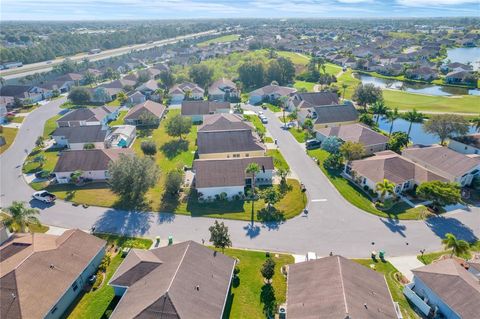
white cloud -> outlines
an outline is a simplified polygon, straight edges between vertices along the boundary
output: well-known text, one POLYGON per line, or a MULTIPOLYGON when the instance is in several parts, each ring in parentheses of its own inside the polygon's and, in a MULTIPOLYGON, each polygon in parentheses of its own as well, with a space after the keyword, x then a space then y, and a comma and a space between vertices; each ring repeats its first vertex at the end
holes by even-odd
POLYGON ((372 3, 375 1, 371 0, 337 0, 338 2, 343 3, 351 4, 362 3, 372 3))
POLYGON ((477 3, 478 5, 478 0, 397 0, 397 3, 405 6, 418 7, 440 6, 447 6, 464 4, 477 3))

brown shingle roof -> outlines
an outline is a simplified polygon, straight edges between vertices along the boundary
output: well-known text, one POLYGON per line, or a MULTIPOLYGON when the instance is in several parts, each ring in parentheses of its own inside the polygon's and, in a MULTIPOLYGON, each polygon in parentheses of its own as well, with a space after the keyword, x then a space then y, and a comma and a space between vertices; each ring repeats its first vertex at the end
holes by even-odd
POLYGON ((187 92, 185 91, 190 91, 194 93, 202 93, 205 91, 196 84, 189 82, 183 82, 185 83, 178 84, 171 88, 169 92, 171 94, 177 94, 181 93, 185 94, 187 92))
POLYGON ((341 105, 333 105, 313 107, 317 116, 314 124, 321 124, 343 122, 347 122, 356 121, 358 118, 358 113, 353 105, 349 104, 345 104, 341 105))
POLYGON ((272 94, 277 94, 281 96, 286 96, 296 92, 297 90, 294 88, 287 87, 275 85, 268 85, 253 91, 249 93, 249 96, 254 96, 258 95, 262 96, 272 94))
POLYGON ((480 311, 480 284, 479 279, 465 269, 454 259, 446 259, 412 270, 415 277, 420 279, 424 283, 453 310, 463 319, 473 319, 478 318, 480 311))
POLYGON ((69 143, 88 143, 103 142, 109 130, 103 129, 103 125, 91 125, 89 126, 85 126, 63 127, 57 128, 50 136, 62 136, 67 139, 69 143))
POLYGON ((230 109, 230 102, 202 101, 183 101, 181 107, 181 115, 204 115, 211 114, 216 112, 220 109, 230 109))
POLYGON ((139 250, 133 249, 127 256, 110 281, 111 285, 127 286, 128 288, 112 314, 111 319, 136 318, 169 318, 202 319, 221 318, 226 300, 235 263, 233 259, 222 254, 209 249, 193 241, 188 241, 170 246, 153 249, 148 253, 139 253, 139 250))
POLYGON ((195 184, 196 188, 230 186, 241 186, 245 185, 245 180, 247 176, 245 170, 248 164, 255 162, 259 165, 260 169, 270 170, 274 169, 273 161, 272 157, 251 157, 247 158, 223 159, 217 159, 195 160, 193 166, 195 173, 195 184))
MULTIPOLYGON (((79 230, 68 230, 60 236, 41 234, 16 234, 0 246, 0 253, 2 257, 0 264, 0 317, 5 319, 14 318, 44 318, 55 305, 105 245, 105 241, 79 230)), ((82 284, 79 282, 79 290, 82 284)))
POLYGON ((310 107, 328 105, 333 105, 331 104, 337 105, 339 101, 338 94, 331 92, 311 92, 307 93, 297 93, 291 98, 295 106, 301 108, 306 108, 310 107))
POLYGON ((102 149, 80 150, 70 150, 62 152, 54 169, 54 172, 71 172, 76 170, 89 171, 103 171, 108 170, 108 166, 111 161, 115 161, 122 155, 132 155, 135 153, 130 149, 125 149, 102 149))
POLYGON ((324 128, 317 129, 316 131, 325 136, 335 136, 339 138, 344 141, 349 141, 362 143, 365 147, 366 146, 381 144, 387 143, 388 139, 387 137, 381 134, 374 131, 368 127, 362 124, 354 123, 356 124, 349 124, 340 126, 324 128))
POLYGON ((209 88, 209 91, 212 91, 218 88, 228 87, 232 88, 236 90, 237 88, 235 83, 229 79, 223 78, 220 79, 212 83, 209 88))
POLYGON ((398 318, 384 276, 355 262, 340 256, 333 256, 315 260, 289 265, 287 284, 288 288, 287 295, 288 319, 310 319, 323 318, 327 319, 352 318, 375 319, 398 318))
POLYGON ((144 102, 136 105, 130 109, 124 119, 138 119, 142 113, 147 112, 151 113, 152 114, 161 119, 163 116, 165 112, 166 108, 164 105, 150 100, 147 100, 144 102))
POLYGON ((76 121, 85 121, 90 122, 97 121, 101 121, 112 112, 110 109, 104 106, 101 107, 89 108, 80 108, 72 110, 57 120, 57 122, 76 121))
POLYGON ((197 136, 198 154, 220 153, 233 152, 256 151, 265 150, 265 146, 258 141, 254 136, 251 131, 243 130, 237 130, 235 131, 225 131, 203 132, 199 132, 197 136))
POLYGON ((222 114, 209 115, 204 117, 203 124, 198 127, 197 131, 200 132, 221 131, 244 130, 248 130, 252 131, 253 127, 250 123, 245 121, 241 116, 234 114, 228 114, 220 113, 222 114))

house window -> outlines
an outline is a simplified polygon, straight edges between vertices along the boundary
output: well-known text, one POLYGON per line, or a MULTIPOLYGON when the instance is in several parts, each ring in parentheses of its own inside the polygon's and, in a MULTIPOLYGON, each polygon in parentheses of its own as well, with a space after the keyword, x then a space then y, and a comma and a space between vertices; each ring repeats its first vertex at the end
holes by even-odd
POLYGON ((78 285, 77 282, 74 282, 72 286, 73 291, 76 291, 78 289, 78 285))
POLYGON ((240 154, 233 154, 234 159, 235 158, 239 158, 240 156, 240 154))
POLYGON ((245 157, 249 157, 249 154, 247 153, 246 152, 245 157))
POLYGON ((53 309, 52 309, 50 313, 53 314, 57 311, 58 307, 55 305, 53 309))

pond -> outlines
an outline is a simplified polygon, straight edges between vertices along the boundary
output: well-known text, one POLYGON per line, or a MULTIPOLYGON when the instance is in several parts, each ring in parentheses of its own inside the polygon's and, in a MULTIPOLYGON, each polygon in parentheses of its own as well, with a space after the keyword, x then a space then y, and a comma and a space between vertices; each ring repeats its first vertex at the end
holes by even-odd
POLYGON ((447 50, 447 56, 446 60, 450 60, 452 62, 457 62, 466 64, 470 62, 475 70, 480 70, 480 47, 463 47, 461 48, 453 48, 447 50))
MULTIPOLYGON (((440 142, 440 140, 437 136, 426 133, 423 129, 423 124, 419 123, 413 123, 411 131, 410 136, 411 141, 415 144, 422 144, 426 145, 435 144, 440 142)), ((403 119, 398 119, 394 121, 393 128, 392 132, 400 131, 407 132, 410 124, 409 122, 403 119)), ((391 123, 384 118, 379 119, 379 128, 384 131, 388 133, 389 132, 391 123)), ((470 126, 470 133, 475 133, 475 128, 470 126)))
POLYGON ((439 96, 464 95, 480 95, 480 89, 469 89, 465 88, 444 86, 429 84, 416 83, 410 82, 406 82, 395 80, 380 78, 362 74, 357 74, 356 78, 360 79, 363 84, 371 83, 378 87, 404 91, 412 93, 439 96))

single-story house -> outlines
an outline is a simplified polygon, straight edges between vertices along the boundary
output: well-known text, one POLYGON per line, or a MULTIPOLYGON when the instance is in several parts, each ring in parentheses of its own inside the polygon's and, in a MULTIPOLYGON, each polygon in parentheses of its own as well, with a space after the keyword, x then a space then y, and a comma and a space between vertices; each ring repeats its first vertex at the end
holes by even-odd
POLYGON ((29 100, 34 103, 38 102, 44 99, 43 92, 44 94, 44 89, 36 86, 12 85, 5 85, 0 87, 0 96, 5 97, 17 98, 22 101, 29 100))
POLYGON ((57 146, 64 147, 68 148, 72 150, 83 150, 86 145, 94 145, 94 148, 99 149, 105 148, 105 139, 108 133, 108 129, 102 125, 92 125, 88 126, 71 126, 60 127, 55 130, 51 135, 55 142, 57 146))
MULTIPOLYGON (((475 319, 479 317, 480 309, 480 283, 478 275, 476 276, 474 271, 467 270, 460 262, 452 258, 439 261, 411 270, 414 276, 412 282, 404 288, 404 293, 409 301, 415 305, 425 316, 438 317, 453 319, 475 319)), ((465 264, 466 268, 470 265, 465 264)))
POLYGON ((167 108, 162 104, 149 100, 144 102, 136 105, 129 110, 124 119, 125 124, 134 125, 143 125, 141 118, 143 114, 149 114, 153 116, 158 119, 157 125, 163 117, 167 108))
POLYGON ((463 136, 458 137, 450 138, 448 147, 453 150, 459 153, 466 154, 480 154, 480 133, 474 133, 476 134, 471 134, 463 136))
POLYGON ((344 142, 348 141, 361 143, 364 147, 365 151, 365 155, 371 155, 374 153, 386 150, 388 139, 389 138, 384 135, 374 131, 366 125, 358 123, 348 124, 339 126, 322 128, 316 129, 316 139, 322 142, 326 139, 331 136, 337 137, 344 142))
POLYGON ((266 147, 254 133, 250 130, 224 130, 222 131, 202 131, 197 133, 197 143, 198 147, 197 152, 200 159, 215 158, 236 158, 251 157, 264 156, 266 151, 266 147))
POLYGON ((108 168, 110 163, 119 159, 123 154, 124 156, 133 155, 134 153, 131 149, 117 148, 110 149, 73 150, 61 152, 58 160, 53 172, 55 175, 58 183, 66 183, 70 182, 72 173, 76 171, 82 171, 83 173, 81 177, 85 179, 100 180, 107 180, 109 177, 108 168))
POLYGON ((225 78, 221 78, 210 85, 208 92, 210 99, 216 101, 228 101, 232 98, 240 98, 240 93, 235 83, 230 80, 225 78))
POLYGON ((153 318, 218 319, 222 318, 230 291, 231 282, 236 260, 192 241, 187 241, 168 246, 149 250, 132 249, 109 281, 109 285, 113 287, 116 296, 121 297, 110 317, 114 319, 153 318))
POLYGON ((461 70, 462 71, 453 71, 446 74, 445 78, 445 82, 453 84, 468 82, 468 78, 475 82, 475 77, 472 77, 473 73, 469 71, 465 71, 461 70))
POLYGON ((480 157, 471 157, 454 151, 454 150, 438 145, 425 146, 421 145, 414 145, 414 146, 407 148, 402 151, 402 156, 431 171, 443 177, 449 181, 459 183, 462 187, 470 185, 472 182, 474 177, 479 175, 480 171, 480 157))
POLYGON ((57 120, 57 127, 87 126, 98 125, 106 125, 110 121, 114 120, 118 117, 119 111, 119 107, 109 106, 100 106, 102 107, 88 108, 80 108, 74 109, 70 111, 57 120))
POLYGON ((429 81, 438 78, 438 73, 435 69, 425 66, 424 66, 412 69, 408 69, 406 72, 407 77, 414 79, 421 80, 429 81))
POLYGON ((287 87, 276 85, 268 85, 253 91, 249 93, 249 103, 253 105, 260 103, 264 101, 274 101, 278 99, 283 96, 287 96, 288 97, 297 92, 296 88, 287 87))
POLYGON ((1 297, 0 310, 0 317, 5 319, 14 318, 46 318, 53 319, 62 318, 66 311, 81 294, 91 275, 96 273, 98 267, 105 253, 106 241, 77 229, 65 231, 61 236, 40 233, 14 234, 0 245, 0 253, 2 257, 0 263, 0 293, 1 297))
POLYGON ((327 257, 288 265, 287 288, 287 318, 291 319, 320 318, 331 319, 348 318, 383 319, 395 319, 399 318, 385 278, 382 274, 341 256, 334 256, 327 257))
POLYGON ((156 80, 150 80, 140 85, 135 89, 138 91, 139 91, 145 95, 145 96, 150 97, 156 96, 156 93, 155 93, 158 88, 158 84, 156 80))
POLYGON ((202 100, 204 96, 204 90, 196 84, 188 82, 183 82, 185 83, 178 84, 173 87, 169 90, 169 94, 171 98, 171 103, 177 104, 188 98, 194 100, 202 100))
POLYGON ((134 141, 136 137, 136 127, 132 125, 118 125, 112 127, 111 130, 105 140, 105 146, 108 148, 127 148, 131 146, 134 141))
POLYGON ((230 113, 230 102, 220 102, 200 100, 201 101, 182 101, 181 108, 181 115, 191 117, 192 122, 202 122, 205 115, 221 113, 230 113))
POLYGON ((218 114, 210 115, 205 116, 205 118, 202 124, 198 126, 197 131, 201 133, 206 132, 231 131, 243 130, 254 131, 254 126, 249 122, 245 121, 243 117, 237 114, 223 113, 218 114))
POLYGON ((128 103, 132 105, 135 105, 140 104, 146 101, 146 96, 141 93, 142 92, 136 91, 135 92, 129 95, 128 98, 128 103))
POLYGON ((53 96, 53 91, 57 90, 60 93, 64 93, 69 91, 72 85, 70 82, 66 81, 49 81, 39 85, 40 88, 44 90, 44 96, 45 98, 49 98, 53 96))
POLYGON ((333 105, 338 105, 339 101, 338 94, 331 92, 310 92, 306 93, 296 93, 291 96, 288 101, 288 110, 290 111, 306 108, 312 108, 316 106, 333 105))
POLYGON ((415 185, 425 182, 437 180, 445 182, 448 180, 432 171, 423 167, 400 155, 392 151, 389 150, 381 152, 375 153, 374 156, 359 160, 352 161, 345 166, 345 174, 362 187, 368 187, 368 189, 375 191, 377 183, 381 182, 385 179, 395 184, 395 194, 399 194, 403 191, 413 189, 415 185))
POLYGON ((308 117, 313 121, 314 127, 316 129, 332 127, 356 123, 358 119, 358 113, 354 106, 350 103, 346 103, 339 105, 330 105, 318 106, 311 108, 307 108, 301 109, 298 113, 298 119, 299 123, 303 125, 303 124, 308 117))
POLYGON ((65 74, 56 78, 57 81, 66 81, 71 83, 74 85, 79 85, 82 80, 83 80, 84 76, 84 75, 77 73, 68 73, 66 74, 65 74))
POLYGON ((229 199, 237 195, 243 195, 246 187, 251 186, 252 181, 252 177, 244 171, 250 163, 256 163, 260 166, 260 171, 255 177, 255 185, 271 185, 272 183, 274 166, 272 157, 263 157, 232 158, 226 159, 198 159, 193 162, 193 170, 195 174, 193 184, 199 195, 198 197, 206 200, 215 198, 215 196, 225 193, 229 199))

